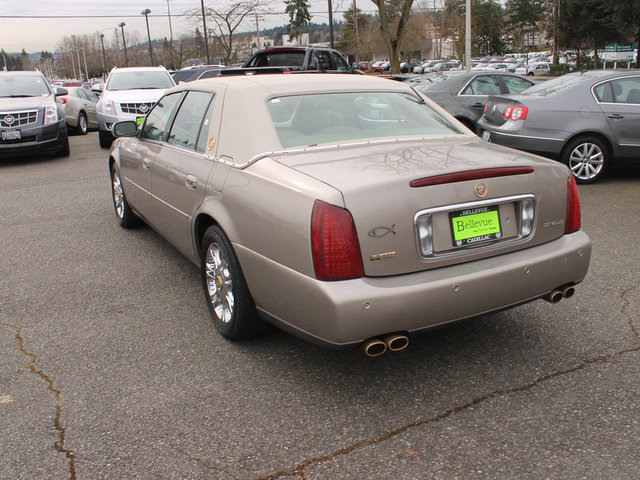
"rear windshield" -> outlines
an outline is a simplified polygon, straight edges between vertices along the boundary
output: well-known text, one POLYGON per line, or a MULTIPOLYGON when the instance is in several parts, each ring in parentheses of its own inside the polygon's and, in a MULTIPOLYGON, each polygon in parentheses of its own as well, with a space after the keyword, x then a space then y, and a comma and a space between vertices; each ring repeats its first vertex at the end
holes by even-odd
POLYGON ((306 54, 306 51, 275 51, 273 52, 266 52, 261 54, 255 59, 250 66, 262 67, 267 66, 282 66, 303 67, 306 54))
POLYGON ((420 136, 462 134, 460 130, 416 96, 403 93, 368 93, 340 93, 290 96, 275 98, 268 101, 268 108, 283 148, 389 137, 420 136))
POLYGON ((576 73, 564 75, 556 78, 539 83, 519 93, 523 95, 550 96, 572 87, 583 82, 588 82, 599 77, 596 75, 591 74, 587 73, 576 73))
POLYGON ((0 98, 40 97, 46 97, 51 95, 51 91, 44 78, 38 75, 30 76, 22 76, 16 75, 14 76, 0 76, 0 98))
POLYGON ((111 73, 106 89, 111 90, 149 89, 164 89, 172 87, 174 85, 167 71, 118 71, 111 73))

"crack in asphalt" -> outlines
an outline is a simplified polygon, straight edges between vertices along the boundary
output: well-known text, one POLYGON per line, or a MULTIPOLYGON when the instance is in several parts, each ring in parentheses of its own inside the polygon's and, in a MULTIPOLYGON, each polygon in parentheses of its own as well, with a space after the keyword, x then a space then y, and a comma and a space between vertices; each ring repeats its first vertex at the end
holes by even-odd
POLYGON ((640 332, 636 328, 630 315, 625 312, 631 304, 627 297, 628 293, 638 287, 632 287, 620 293, 620 297, 624 303, 621 309, 621 314, 627 317, 631 330, 639 342, 637 346, 624 349, 608 355, 601 355, 588 359, 577 365, 563 370, 559 370, 542 376, 529 383, 515 387, 499 389, 475 398, 464 404, 451 408, 432 417, 411 422, 389 431, 376 438, 366 439, 335 451, 326 455, 310 458, 296 465, 290 470, 283 470, 279 472, 256 478, 255 480, 272 480, 284 477, 298 477, 302 480, 306 480, 305 470, 310 466, 331 461, 341 456, 346 455, 358 449, 379 444, 411 429, 437 422, 498 396, 521 392, 531 389, 540 384, 549 380, 581 370, 592 364, 607 362, 627 353, 640 352, 640 332))
POLYGON ((71 450, 64 448, 66 430, 60 421, 62 412, 62 398, 60 390, 55 388, 53 380, 45 373, 35 366, 37 359, 36 355, 26 349, 21 332, 22 327, 0 321, 0 325, 8 327, 14 330, 18 348, 22 354, 28 357, 30 361, 27 365, 29 371, 38 376, 47 384, 47 389, 54 394, 56 401, 56 413, 54 419, 54 426, 60 438, 54 444, 55 449, 66 456, 70 473, 69 480, 76 480, 75 453, 71 450))
POLYGON ((207 469, 225 473, 226 474, 236 480, 239 478, 237 477, 226 470, 220 467, 211 465, 205 460, 199 457, 193 455, 189 453, 189 452, 170 443, 170 445, 174 450, 183 455, 187 457, 193 461, 201 465, 207 469))

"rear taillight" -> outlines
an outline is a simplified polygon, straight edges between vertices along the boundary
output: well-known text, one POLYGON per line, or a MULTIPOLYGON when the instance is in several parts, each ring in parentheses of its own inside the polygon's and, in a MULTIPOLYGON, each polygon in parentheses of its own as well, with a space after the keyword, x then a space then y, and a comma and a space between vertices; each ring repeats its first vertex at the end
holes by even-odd
POLYGON ((484 107, 483 114, 487 114, 486 113, 488 109, 488 105, 490 104, 486 103, 484 107))
POLYGON ((58 103, 62 104, 66 104, 68 100, 67 97, 63 96, 62 97, 58 97, 58 103))
POLYGON ((515 120, 523 120, 527 118, 528 111, 528 107, 520 106, 515 107, 513 106, 508 106, 503 113, 503 117, 508 119, 515 120))
POLYGON ((364 274, 357 234, 352 216, 348 210, 317 200, 314 204, 311 221, 311 243, 313 263, 316 277, 321 280, 343 280, 362 277, 364 274))
POLYGON ((572 233, 580 229, 581 225, 581 216, 579 196, 576 182, 574 177, 570 173, 567 185, 567 204, 565 226, 565 234, 572 233))

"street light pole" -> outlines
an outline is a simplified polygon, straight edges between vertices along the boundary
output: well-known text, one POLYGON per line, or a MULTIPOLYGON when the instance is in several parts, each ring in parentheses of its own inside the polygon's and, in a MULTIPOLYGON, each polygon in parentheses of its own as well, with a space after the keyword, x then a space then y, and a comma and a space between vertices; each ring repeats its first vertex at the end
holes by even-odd
POLYGON ((471 68, 471 44, 472 46, 471 37, 471 0, 466 0, 465 33, 465 68, 468 73, 471 68))
POLYGON ((100 32, 99 36, 101 43, 102 60, 103 66, 103 78, 107 71, 106 60, 104 45, 104 34, 100 32))
POLYGON ((170 46, 171 68, 175 68, 174 63, 173 41, 172 23, 171 20, 170 4, 170 0, 167 0, 167 7, 169 24, 170 34, 169 46, 170 46))
POLYGON ((123 47, 125 59, 125 66, 129 67, 128 66, 128 62, 126 44, 124 32, 124 26, 126 26, 126 22, 122 22, 118 25, 121 29, 123 42, 123 47))
POLYGON ((145 17, 147 30, 148 38, 149 52, 150 54, 151 66, 154 66, 153 54, 151 41, 150 34, 149 24, 148 20, 148 16, 151 12, 151 10, 147 8, 141 12, 145 17))
POLYGON ((204 4, 204 0, 201 0, 201 4, 203 20, 204 38, 205 47, 207 60, 207 65, 211 64, 210 60, 207 35, 206 21, 206 17, 204 4))

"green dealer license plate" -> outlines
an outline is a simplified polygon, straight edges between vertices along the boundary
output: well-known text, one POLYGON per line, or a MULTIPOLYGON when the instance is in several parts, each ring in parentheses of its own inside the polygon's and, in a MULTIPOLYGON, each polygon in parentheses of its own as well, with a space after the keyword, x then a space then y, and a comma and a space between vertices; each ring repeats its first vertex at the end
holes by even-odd
POLYGON ((501 238, 502 234, 501 230, 498 206, 486 206, 450 212, 449 216, 451 224, 453 242, 456 247, 460 247, 464 246, 501 238))

